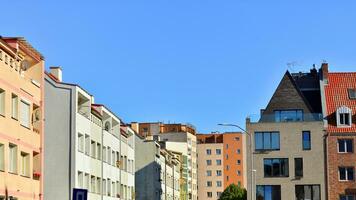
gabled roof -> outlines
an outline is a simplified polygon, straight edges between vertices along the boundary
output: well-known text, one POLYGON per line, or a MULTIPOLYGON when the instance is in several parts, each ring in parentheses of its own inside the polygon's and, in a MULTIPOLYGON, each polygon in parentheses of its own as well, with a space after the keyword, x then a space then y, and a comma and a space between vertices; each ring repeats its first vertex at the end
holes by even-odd
POLYGON ((346 133, 351 132, 356 133, 356 100, 349 99, 348 89, 356 89, 356 72, 346 72, 344 73, 328 73, 328 83, 325 87, 325 92, 326 110, 328 122, 328 132, 339 133, 346 133), (336 110, 341 106, 346 106, 352 110, 352 124, 350 128, 337 128, 336 123, 336 110))

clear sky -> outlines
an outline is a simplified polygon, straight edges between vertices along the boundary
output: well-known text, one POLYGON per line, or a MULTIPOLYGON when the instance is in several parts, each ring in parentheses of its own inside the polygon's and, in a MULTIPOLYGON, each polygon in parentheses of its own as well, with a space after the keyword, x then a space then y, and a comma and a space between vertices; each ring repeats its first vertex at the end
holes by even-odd
POLYGON ((195 125, 200 132, 223 131, 231 131, 235 129, 219 127, 215 124, 223 122, 237 123, 244 126, 246 116, 259 113, 260 108, 265 107, 284 73, 288 68, 291 72, 308 71, 314 63, 319 65, 324 60, 329 61, 330 71, 356 71, 356 0, 335 1, 301 0, 295 1, 257 0, 178 0, 126 0, 78 1, 68 0, 54 1, 2 0, 1 7, 0 36, 23 36, 46 57, 46 66, 62 66, 64 74, 64 81, 79 84, 96 97, 96 103, 105 104, 126 122, 139 121, 189 122, 195 125))

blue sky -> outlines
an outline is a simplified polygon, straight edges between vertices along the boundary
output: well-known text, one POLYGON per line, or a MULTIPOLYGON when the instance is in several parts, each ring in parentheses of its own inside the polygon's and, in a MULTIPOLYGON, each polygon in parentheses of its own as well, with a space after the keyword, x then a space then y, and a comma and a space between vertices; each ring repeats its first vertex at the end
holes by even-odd
POLYGON ((2 4, 0 34, 4 36, 23 36, 46 56, 46 66, 62 66, 64 73, 64 81, 80 84, 96 97, 96 102, 106 104, 127 122, 140 121, 188 122, 194 124, 200 132, 223 131, 231 131, 235 129, 219 127, 215 124, 223 122, 237 123, 244 126, 246 116, 259 113, 259 109, 265 107, 284 73, 288 68, 291 72, 308 71, 314 63, 319 65, 324 59, 329 63, 331 71, 356 71, 356 59, 355 55, 356 43, 356 2, 351 0, 337 1, 300 0, 296 1, 232 0, 217 1, 209 0, 183 0, 177 1, 157 0, 69 1, 16 1, 4 0, 2 4))

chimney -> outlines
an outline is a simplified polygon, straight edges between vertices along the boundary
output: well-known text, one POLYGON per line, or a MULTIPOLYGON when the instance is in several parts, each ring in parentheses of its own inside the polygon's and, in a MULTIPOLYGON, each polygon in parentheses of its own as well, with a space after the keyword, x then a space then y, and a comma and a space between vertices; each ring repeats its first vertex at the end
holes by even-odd
POLYGON ((310 71, 310 72, 313 77, 317 77, 318 73, 316 68, 314 63, 313 66, 313 67, 310 71))
POLYGON ((50 74, 54 76, 59 82, 62 82, 62 71, 61 67, 50 67, 50 74))
POLYGON ((327 84, 328 80, 328 63, 322 63, 321 67, 322 73, 322 80, 324 80, 327 84))
POLYGON ((130 125, 133 130, 137 133, 139 133, 139 123, 137 122, 131 122, 131 125, 130 125))

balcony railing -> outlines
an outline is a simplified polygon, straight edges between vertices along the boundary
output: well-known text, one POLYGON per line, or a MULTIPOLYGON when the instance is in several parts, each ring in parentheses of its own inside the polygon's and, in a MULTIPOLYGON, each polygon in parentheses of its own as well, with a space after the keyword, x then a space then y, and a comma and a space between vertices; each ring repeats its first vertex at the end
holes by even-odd
POLYGON ((255 115, 251 115, 248 117, 252 123, 279 123, 298 122, 306 122, 321 121, 323 120, 323 116, 322 113, 310 113, 306 114, 301 115, 303 116, 293 117, 282 117, 278 116, 278 117, 274 114, 269 114, 255 115))

